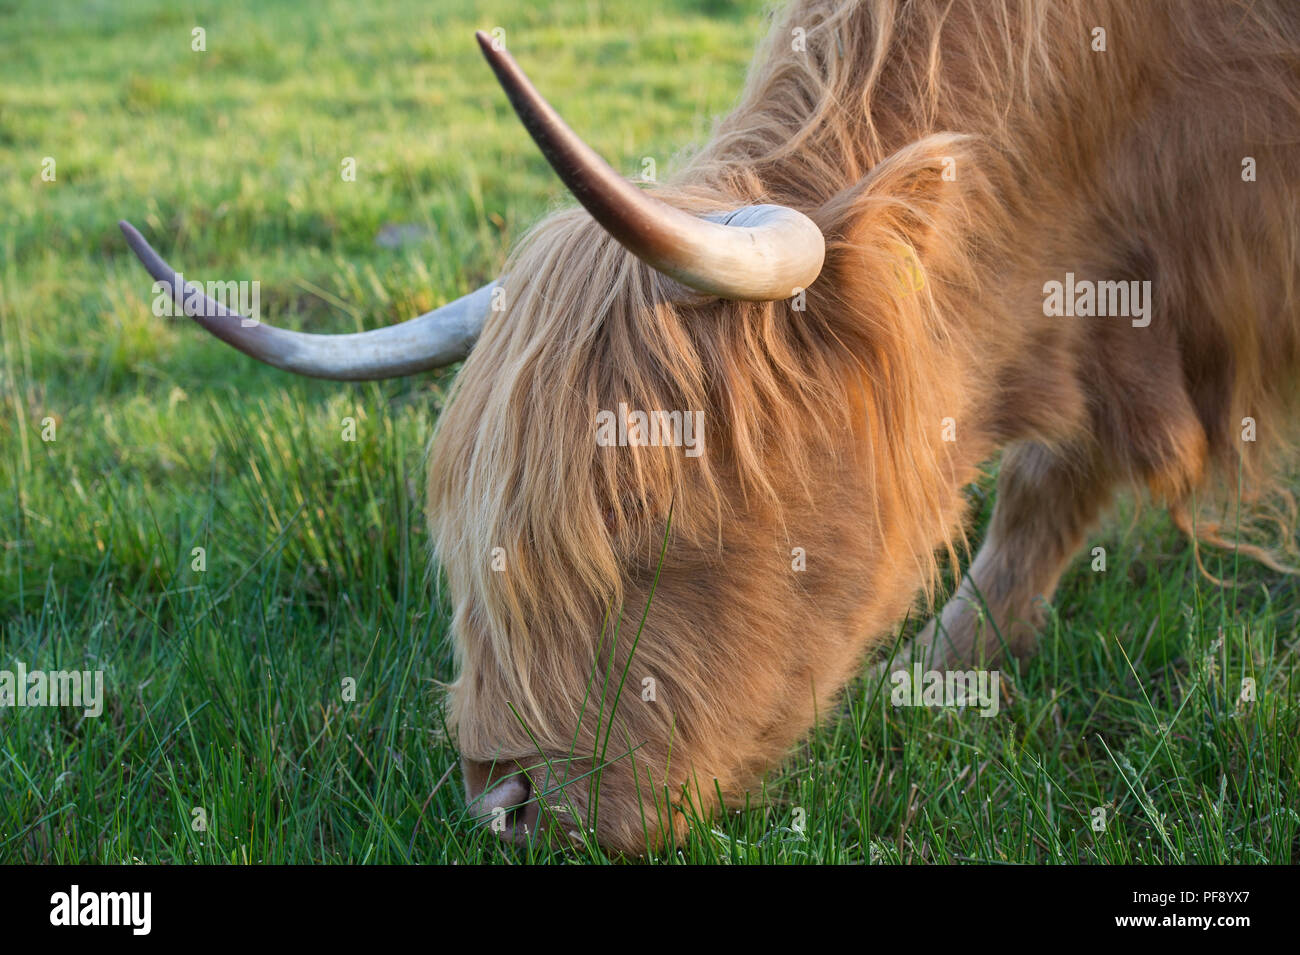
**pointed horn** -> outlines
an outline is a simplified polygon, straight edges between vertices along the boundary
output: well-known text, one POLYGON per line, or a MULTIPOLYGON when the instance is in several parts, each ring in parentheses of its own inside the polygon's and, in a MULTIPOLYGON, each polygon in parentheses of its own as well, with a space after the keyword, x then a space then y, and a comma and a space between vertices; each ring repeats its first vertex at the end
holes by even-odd
POLYGON ((538 92, 508 52, 483 31, 477 31, 477 40, 521 121, 559 177, 591 215, 623 246, 655 269, 698 291, 728 299, 766 301, 789 298, 816 280, 824 261, 825 243, 821 231, 810 219, 794 209, 773 205, 752 205, 720 217, 698 218, 650 197, 619 175, 573 132, 538 92))
POLYGON ((356 381, 398 377, 438 368, 465 358, 475 342, 490 311, 495 282, 432 311, 396 325, 359 333, 331 335, 305 333, 277 328, 239 315, 203 294, 200 285, 187 283, 167 264, 132 225, 121 220, 120 227, 130 247, 156 281, 168 285, 178 306, 207 331, 248 355, 280 369, 316 378, 356 381))

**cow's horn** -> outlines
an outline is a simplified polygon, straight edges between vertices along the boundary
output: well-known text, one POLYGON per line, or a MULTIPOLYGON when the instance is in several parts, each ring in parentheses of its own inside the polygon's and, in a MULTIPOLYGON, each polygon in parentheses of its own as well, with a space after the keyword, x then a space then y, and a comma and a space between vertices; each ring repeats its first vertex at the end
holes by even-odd
POLYGON ((370 380, 403 376, 444 366, 464 358, 476 340, 492 304, 493 283, 423 315, 395 325, 359 333, 330 335, 295 332, 243 317, 203 294, 201 286, 184 282, 129 222, 121 221, 119 225, 133 251, 157 282, 166 284, 180 309, 217 337, 254 358, 281 369, 313 377, 340 380, 370 380))
POLYGON ((583 206, 623 246, 657 270, 698 291, 728 299, 767 301, 789 298, 815 281, 824 262, 825 242, 820 229, 805 215, 789 207, 770 205, 748 206, 723 216, 699 218, 654 199, 621 177, 575 134, 543 98, 504 47, 483 31, 477 33, 478 42, 520 119, 552 167, 583 206))

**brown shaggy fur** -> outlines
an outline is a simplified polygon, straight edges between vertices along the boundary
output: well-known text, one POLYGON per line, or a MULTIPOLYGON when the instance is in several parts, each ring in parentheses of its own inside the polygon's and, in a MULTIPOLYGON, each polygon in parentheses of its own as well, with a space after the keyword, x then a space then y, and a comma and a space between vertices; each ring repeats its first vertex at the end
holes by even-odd
POLYGON ((535 227, 508 265, 508 311, 492 318, 462 371, 433 447, 429 493, 436 547, 453 603, 460 672, 449 705, 474 792, 515 764, 527 767, 557 829, 591 824, 592 768, 601 767, 596 837, 617 850, 644 851, 683 830, 673 804, 690 797, 703 812, 741 795, 801 737, 936 578, 939 557, 961 546, 967 509, 960 489, 1003 447, 998 509, 963 589, 920 641, 934 660, 997 654, 971 607, 977 590, 1017 653, 1032 648, 1035 598, 1046 596, 1117 487, 1144 486, 1185 521, 1219 476, 1263 491, 1284 434, 1300 346, 1296 291, 1300 236, 1300 8, 1286 0, 1080 0, 1056 4, 1029 0, 799 1, 778 15, 738 105, 703 149, 658 196, 695 213, 773 201, 807 212, 828 236, 827 266, 805 303, 730 303, 687 295, 627 253, 579 209, 558 213, 535 227), (705 454, 691 459, 675 448, 597 448, 594 415, 619 406, 705 411, 705 454), (1151 280, 1154 300, 1149 328, 1118 318, 1045 318, 1043 284, 1069 272, 1081 278, 1151 280), (899 282, 899 262, 911 255, 921 264, 922 288, 899 282), (640 638, 635 637, 655 576, 670 508, 666 555, 640 638), (1240 441, 1243 416, 1258 422, 1258 443, 1240 441), (1242 181, 1244 156, 1257 160, 1258 181, 1242 181), (1106 52, 1091 49, 1095 26, 1106 28, 1106 52), (643 678, 656 680, 656 700, 641 700, 643 678), (807 571, 792 570, 794 547, 806 551, 807 571), (805 30, 807 51, 792 50, 793 28, 805 30), (957 441, 943 441, 944 419, 953 419, 957 441), (505 570, 493 570, 493 548, 503 548, 505 570))

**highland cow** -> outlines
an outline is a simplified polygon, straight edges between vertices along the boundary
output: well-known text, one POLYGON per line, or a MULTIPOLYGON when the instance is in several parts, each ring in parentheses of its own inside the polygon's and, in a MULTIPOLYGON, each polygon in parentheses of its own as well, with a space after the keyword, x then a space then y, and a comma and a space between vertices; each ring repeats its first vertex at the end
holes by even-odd
MULTIPOLYGON (((190 313, 218 337, 280 368, 339 380, 392 376, 465 360, 431 448, 428 500, 436 553, 451 603, 459 672, 447 698, 472 810, 512 840, 586 837, 639 854, 682 836, 690 816, 742 799, 815 722, 964 552, 969 509, 962 490, 1001 451, 997 504, 987 534, 953 597, 902 657, 948 666, 1032 652, 1042 603, 1117 490, 1145 490, 1201 541, 1224 542, 1200 512, 1217 487, 1259 497, 1276 474, 1300 351, 1296 289, 1300 249, 1300 7, 1287 1, 798 0, 777 16, 737 106, 667 184, 644 189, 615 174, 550 110, 506 52, 480 33, 484 52, 528 130, 581 206, 550 215, 520 243, 499 282, 405 324, 343 337, 314 336, 245 323, 210 301, 190 313), (701 413, 700 454, 689 457, 671 441, 596 441, 598 415, 631 410, 701 413)), ((156 279, 184 287, 133 229, 123 229, 156 279)))

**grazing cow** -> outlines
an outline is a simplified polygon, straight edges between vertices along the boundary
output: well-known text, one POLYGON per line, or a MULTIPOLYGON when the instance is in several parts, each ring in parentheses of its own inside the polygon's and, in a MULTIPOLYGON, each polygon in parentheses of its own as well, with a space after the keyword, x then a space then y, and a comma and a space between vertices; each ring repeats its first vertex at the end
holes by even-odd
MULTIPOLYGON (((447 578, 459 672, 448 698, 472 807, 510 840, 591 828, 602 845, 637 853, 681 837, 688 809, 707 813, 741 796, 782 759, 938 578, 940 561, 962 551, 968 508, 961 490, 1001 450, 998 500, 988 533, 957 593, 913 645, 938 667, 1032 651, 1039 605, 1118 489, 1144 488, 1203 540, 1220 541, 1192 504, 1221 489, 1269 490, 1300 356, 1296 298, 1300 243, 1300 8, 1289 0, 1082 0, 1054 3, 1031 0, 798 0, 777 17, 737 106, 669 184, 643 190, 613 173, 552 111, 505 52, 480 33, 484 52, 528 131, 581 205, 546 218, 520 243, 499 282, 410 322, 353 336, 323 337, 243 324, 214 302, 192 299, 189 314, 232 345, 284 369, 343 380, 407 374, 467 357, 432 447, 428 492, 436 555, 447 578)), ((158 281, 181 283, 132 228, 123 228, 158 281)))

